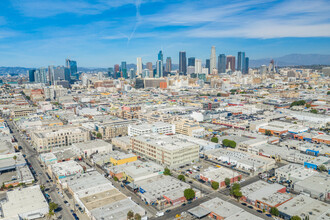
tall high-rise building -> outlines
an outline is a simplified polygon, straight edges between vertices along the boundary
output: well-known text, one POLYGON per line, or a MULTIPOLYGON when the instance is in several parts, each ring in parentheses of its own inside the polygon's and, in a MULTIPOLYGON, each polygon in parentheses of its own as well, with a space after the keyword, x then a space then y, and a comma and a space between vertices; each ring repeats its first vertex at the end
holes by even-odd
POLYGON ((189 57, 188 60, 188 66, 195 66, 195 57, 189 57))
POLYGON ((117 79, 120 74, 120 68, 119 64, 115 64, 114 67, 114 74, 113 78, 117 79))
POLYGON ((132 67, 129 72, 130 74, 129 73, 129 78, 132 79, 136 78, 136 73, 134 69, 132 67))
POLYGON ((137 75, 143 74, 142 73, 142 68, 143 70, 142 65, 142 58, 141 57, 137 57, 137 75))
POLYGON ((245 57, 244 68, 243 74, 244 72, 244 74, 248 74, 249 72, 249 57, 245 57))
MULTIPOLYGON (((54 71, 53 79, 54 81, 58 81, 65 80, 65 67, 63 66, 59 66, 55 68, 54 71)), ((69 70, 68 67, 67 69, 69 70)))
POLYGON ((53 85, 54 83, 54 78, 55 72, 54 74, 55 70, 55 69, 53 65, 49 66, 48 67, 48 81, 50 85, 53 85))
POLYGON ((187 73, 187 65, 186 52, 184 51, 180 51, 179 54, 179 72, 185 74, 187 73))
POLYGON ((47 83, 47 72, 46 68, 40 68, 36 70, 35 73, 35 82, 40 83, 48 84, 47 83))
POLYGON ((154 77, 159 78, 163 77, 163 62, 161 60, 157 60, 156 65, 156 76, 154 77))
POLYGON ((163 54, 161 49, 158 54, 158 60, 161 60, 163 64, 163 54))
POLYGON ((226 55, 224 54, 220 54, 218 57, 218 73, 225 73, 226 71, 226 55))
POLYGON ((28 71, 29 77, 29 82, 35 82, 35 74, 36 70, 34 69, 32 69, 28 71))
POLYGON ((214 69, 218 68, 217 67, 216 52, 215 46, 212 46, 211 50, 210 63, 210 73, 213 73, 214 69))
POLYGON ((237 61, 237 70, 243 72, 245 60, 245 52, 238 52, 237 61))
POLYGON ((167 57, 166 62, 166 67, 165 71, 167 72, 171 72, 172 70, 172 62, 171 57, 167 57))
POLYGON ((146 68, 151 72, 153 72, 153 67, 152 62, 147 62, 146 64, 146 68))
POLYGON ((122 61, 121 64, 121 77, 125 78, 126 80, 128 77, 127 70, 127 66, 125 61, 122 61))
POLYGON ((208 70, 208 73, 206 74, 210 74, 210 59, 206 59, 206 63, 205 68, 209 69, 208 70))
POLYGON ((110 67, 109 66, 108 70, 107 74, 108 72, 108 77, 112 78, 113 76, 114 78, 114 68, 110 67))
POLYGON ((77 70, 77 62, 73 60, 67 59, 66 60, 66 67, 70 69, 70 74, 71 76, 75 76, 76 75, 78 71, 77 70))
POLYGON ((202 60, 198 59, 195 59, 195 66, 194 64, 195 68, 195 73, 200 74, 198 73, 202 73, 202 60))
POLYGON ((233 56, 229 55, 228 57, 227 55, 226 69, 230 69, 233 73, 235 70, 235 63, 236 65, 235 60, 235 56, 233 56))

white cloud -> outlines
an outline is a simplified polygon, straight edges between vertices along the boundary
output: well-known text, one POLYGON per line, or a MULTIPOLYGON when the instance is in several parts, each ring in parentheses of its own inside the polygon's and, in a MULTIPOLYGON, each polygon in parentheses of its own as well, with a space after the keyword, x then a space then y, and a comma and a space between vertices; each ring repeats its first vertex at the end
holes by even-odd
POLYGON ((142 21, 147 24, 157 27, 180 26, 182 27, 179 32, 171 34, 175 36, 182 36, 208 38, 235 37, 242 38, 270 38, 293 37, 330 37, 330 4, 323 0, 316 0, 312 1, 302 0, 290 0, 279 3, 272 1, 229 1, 211 6, 204 7, 203 1, 194 4, 192 3, 172 5, 158 13, 143 17, 142 21))

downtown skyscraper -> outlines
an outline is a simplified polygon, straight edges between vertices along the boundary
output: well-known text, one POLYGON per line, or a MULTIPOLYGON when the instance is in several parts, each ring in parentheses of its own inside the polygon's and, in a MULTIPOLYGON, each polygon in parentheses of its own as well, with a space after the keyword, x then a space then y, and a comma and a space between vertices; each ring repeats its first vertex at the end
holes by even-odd
POLYGON ((237 61, 237 70, 243 72, 245 60, 245 52, 238 52, 237 61))
POLYGON ((235 72, 235 56, 233 56, 229 55, 228 57, 227 55, 226 62, 226 69, 229 69, 233 72, 235 72))
POLYGON ((158 54, 158 59, 156 63, 156 78, 160 78, 163 77, 163 54, 161 49, 158 54))
POLYGON ((180 51, 179 54, 179 72, 185 74, 187 73, 187 65, 186 52, 184 51, 180 51))
POLYGON ((189 57, 188 60, 188 66, 195 66, 195 57, 189 57))
POLYGON ((219 75, 221 73, 226 73, 226 55, 224 54, 220 54, 218 57, 218 71, 219 75))
POLYGON ((209 69, 208 70, 208 73, 206 74, 210 74, 210 59, 206 59, 206 63, 205 68, 209 69))
POLYGON ((172 70, 172 62, 171 57, 167 57, 166 60, 166 66, 165 71, 167 72, 171 72, 172 70))
POLYGON ((128 78, 127 69, 127 65, 125 61, 124 61, 122 62, 121 63, 121 77, 125 78, 126 80, 128 78))
POLYGON ((216 55, 216 51, 215 46, 212 46, 211 50, 210 63, 210 73, 211 75, 216 68, 217 68, 216 63, 217 65, 216 55))
POLYGON ((74 77, 78 79, 79 76, 77 74, 78 70, 77 72, 77 62, 73 60, 67 59, 66 60, 66 67, 70 69, 70 76, 76 76, 74 77))
POLYGON ((141 57, 137 57, 137 72, 136 70, 137 74, 138 75, 142 74, 142 58, 141 57))

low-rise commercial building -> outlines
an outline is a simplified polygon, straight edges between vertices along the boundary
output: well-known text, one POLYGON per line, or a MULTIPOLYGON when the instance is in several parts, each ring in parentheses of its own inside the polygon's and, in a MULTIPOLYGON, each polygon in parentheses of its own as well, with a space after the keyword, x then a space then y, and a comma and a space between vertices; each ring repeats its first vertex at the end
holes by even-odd
MULTIPOLYGON (((184 194, 184 190, 190 188, 190 185, 177 179, 170 176, 158 175, 158 176, 134 182, 134 183, 138 188, 141 197, 146 203, 155 205, 162 209, 168 205, 177 205, 186 201, 184 194)), ((201 192, 195 189, 194 188, 197 198, 201 196, 201 192)))
POLYGON ((145 210, 123 194, 111 184, 111 182, 102 175, 96 171, 92 171, 81 174, 79 174, 70 178, 62 179, 61 183, 64 188, 67 188, 74 198, 76 203, 85 211, 89 218, 95 220, 110 219, 127 220, 127 214, 130 210, 141 215, 142 217, 146 215, 145 210))
POLYGON ((330 200, 330 183, 328 174, 323 174, 319 173, 311 176, 295 183, 294 186, 294 191, 299 193, 303 193, 308 195, 316 199, 323 200, 330 200))
POLYGON ((49 211, 49 207, 47 202, 43 194, 40 189, 40 185, 35 185, 37 186, 33 186, 25 188, 15 189, 11 191, 6 191, 6 200, 2 204, 1 211, 2 209, 2 216, 0 219, 26 219, 30 220, 43 218, 49 211))
POLYGON ((80 165, 75 161, 69 160, 71 161, 67 161, 59 163, 54 164, 48 167, 48 171, 52 177, 53 176, 56 177, 58 180, 76 175, 76 174, 83 173, 84 171, 83 167, 80 165))
POLYGON ((196 207, 189 210, 187 211, 195 217, 199 219, 200 219, 207 216, 211 219, 222 220, 224 219, 229 220, 261 220, 262 218, 256 216, 245 211, 237 206, 232 204, 217 197, 203 203, 196 207))
POLYGON ((319 201, 304 195, 298 195, 289 201, 277 207, 280 213, 280 216, 286 220, 290 219, 294 216, 298 216, 302 219, 326 219, 321 217, 324 216, 330 216, 330 205, 326 203, 319 201))
POLYGON ((114 166, 119 165, 120 165, 136 161, 137 160, 137 156, 134 154, 130 153, 126 153, 118 151, 113 151, 110 155, 110 164, 111 162, 114 166))
POLYGON ((270 184, 265 182, 261 180, 260 180, 256 182, 243 187, 242 187, 241 191, 243 196, 241 199, 246 202, 260 209, 264 209, 269 212, 272 207, 277 207, 288 201, 292 199, 292 196, 288 193, 286 193, 286 187, 276 183, 274 184, 270 184))
POLYGON ((93 154, 98 153, 102 154, 103 153, 108 153, 112 151, 112 145, 105 141, 99 139, 95 139, 87 142, 78 143, 74 143, 72 146, 72 148, 76 151, 78 155, 82 155, 87 158, 88 158, 93 154))
POLYGON ((200 174, 200 178, 205 181, 208 182, 217 182, 219 183, 219 187, 224 187, 226 186, 225 181, 226 178, 230 179, 230 183, 233 183, 238 181, 242 179, 242 175, 238 173, 233 170, 226 168, 222 167, 218 168, 210 167, 209 168, 200 174))
POLYGON ((130 137, 128 136, 122 136, 124 137, 120 137, 112 138, 111 143, 115 146, 121 149, 126 151, 130 149, 131 148, 130 141, 130 137))

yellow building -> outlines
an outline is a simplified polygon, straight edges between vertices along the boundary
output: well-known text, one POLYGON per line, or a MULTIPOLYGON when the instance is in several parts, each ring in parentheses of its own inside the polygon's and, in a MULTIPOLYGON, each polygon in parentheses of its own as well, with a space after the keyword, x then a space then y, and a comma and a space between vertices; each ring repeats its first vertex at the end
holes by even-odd
POLYGON ((126 154, 121 152, 115 155, 110 156, 110 163, 112 163, 114 165, 120 165, 136 161, 137 160, 137 156, 133 154, 126 154))

